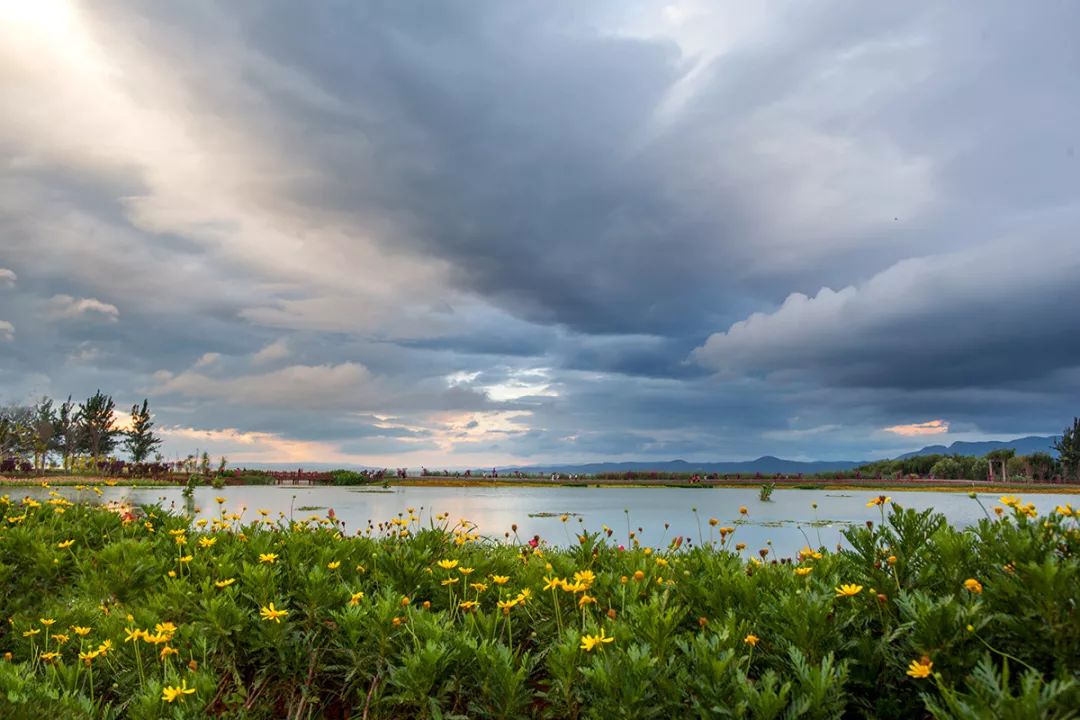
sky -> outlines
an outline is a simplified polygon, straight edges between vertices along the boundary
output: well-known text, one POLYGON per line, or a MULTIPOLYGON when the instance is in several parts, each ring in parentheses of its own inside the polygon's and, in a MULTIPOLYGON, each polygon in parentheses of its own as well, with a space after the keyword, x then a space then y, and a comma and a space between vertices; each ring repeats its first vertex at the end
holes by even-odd
POLYGON ((609 460, 858 459, 890 456, 933 443, 1059 433, 1080 409, 1080 8, 1068 0, 1034 3, 629 1, 413 3, 386 2, 0 0, 0 404, 107 391, 123 409, 148 397, 169 458, 200 449, 242 463, 463 467, 609 460))

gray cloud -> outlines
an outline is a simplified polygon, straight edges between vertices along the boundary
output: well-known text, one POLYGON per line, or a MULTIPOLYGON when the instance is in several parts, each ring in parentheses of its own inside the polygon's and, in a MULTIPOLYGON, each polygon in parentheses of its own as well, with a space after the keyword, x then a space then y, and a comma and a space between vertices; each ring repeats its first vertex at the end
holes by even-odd
POLYGON ((934 4, 779 3, 761 8, 685 1, 575 5, 483 2, 418 11, 395 2, 110 4, 82 5, 63 22, 24 33, 17 18, 0 29, 0 77, 8 110, 0 125, 0 339, 0 396, 107 390, 126 400, 150 396, 177 449, 200 443, 297 459, 311 453, 383 463, 629 456, 743 457, 763 453, 835 457, 906 448, 883 427, 944 418, 958 436, 1053 431, 1067 418, 1078 386, 1076 303, 1080 102, 1075 7, 986 2, 978 14, 934 4))

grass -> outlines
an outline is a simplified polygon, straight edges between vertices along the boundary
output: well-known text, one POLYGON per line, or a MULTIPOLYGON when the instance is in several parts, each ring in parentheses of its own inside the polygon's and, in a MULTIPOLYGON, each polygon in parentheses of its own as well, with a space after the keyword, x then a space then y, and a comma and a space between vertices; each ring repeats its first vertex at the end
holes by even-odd
POLYGON ((0 716, 172 718, 413 718, 924 717, 1069 717, 1080 701, 1080 518, 1067 505, 1044 517, 1012 497, 971 528, 955 529, 941 516, 884 503, 867 510, 867 524, 846 530, 850 551, 807 548, 791 559, 741 545, 738 530, 709 519, 707 544, 687 550, 678 538, 665 547, 645 547, 606 528, 581 533, 570 549, 484 540, 469 523, 440 516, 425 525, 410 511, 346 538, 333 519, 317 516, 293 523, 258 512, 199 521, 161 509, 78 505, 54 495, 47 503, 0 501, 0 612, 11 621, 0 628, 0 716))

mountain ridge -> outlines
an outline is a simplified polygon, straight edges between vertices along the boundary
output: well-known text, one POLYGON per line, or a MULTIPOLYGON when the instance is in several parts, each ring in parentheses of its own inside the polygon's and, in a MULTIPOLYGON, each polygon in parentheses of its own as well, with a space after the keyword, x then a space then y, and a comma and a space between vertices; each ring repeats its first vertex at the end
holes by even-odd
MULTIPOLYGON (((498 468, 499 472, 558 473, 590 475, 621 472, 716 473, 810 474, 826 472, 850 470, 875 460, 821 460, 809 461, 789 460, 770 455, 765 455, 753 460, 743 461, 725 461, 691 462, 680 459, 665 461, 638 461, 583 463, 557 463, 502 467, 498 468)), ((932 454, 981 456, 998 449, 1011 448, 1021 455, 1036 452, 1056 454, 1052 446, 1054 436, 1026 436, 1008 441, 955 441, 950 446, 932 445, 888 459, 903 459, 932 454)))

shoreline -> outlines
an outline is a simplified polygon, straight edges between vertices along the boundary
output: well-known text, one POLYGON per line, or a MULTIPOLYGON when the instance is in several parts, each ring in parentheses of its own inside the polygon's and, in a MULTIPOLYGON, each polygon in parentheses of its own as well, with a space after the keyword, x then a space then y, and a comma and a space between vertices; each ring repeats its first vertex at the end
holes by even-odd
MULTIPOLYGON (((856 479, 735 479, 705 480, 695 483, 680 479, 649 479, 637 478, 632 480, 562 479, 554 481, 536 478, 502 478, 494 479, 426 476, 406 479, 395 478, 387 480, 390 487, 546 487, 550 488, 573 487, 606 489, 675 488, 695 490, 707 490, 715 488, 758 488, 765 484, 775 484, 775 489, 881 491, 886 492, 914 491, 964 493, 1056 494, 1080 494, 1080 484, 1072 484, 975 482, 967 480, 915 480, 897 481, 856 479)), ((71 487, 76 485, 145 488, 184 487, 181 483, 145 479, 113 478, 102 476, 59 476, 39 478, 8 477, 0 476, 0 487, 41 487, 44 480, 51 487, 71 487)), ((379 482, 367 485, 291 484, 286 483, 248 484, 228 484, 224 487, 350 488, 382 486, 379 482)))

